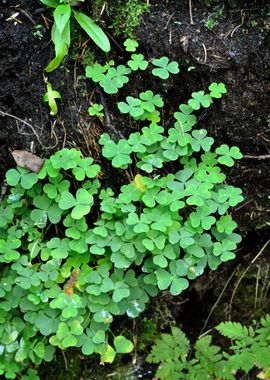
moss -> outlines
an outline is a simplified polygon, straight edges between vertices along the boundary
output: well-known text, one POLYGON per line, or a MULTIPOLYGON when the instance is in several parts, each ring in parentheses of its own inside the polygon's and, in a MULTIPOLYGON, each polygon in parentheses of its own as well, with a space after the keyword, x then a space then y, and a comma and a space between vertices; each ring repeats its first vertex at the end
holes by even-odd
POLYGON ((135 29, 140 25, 141 19, 141 15, 149 10, 149 6, 147 5, 145 1, 139 0, 127 0, 125 1, 119 0, 116 1, 117 7, 116 12, 114 12, 112 24, 115 30, 115 35, 123 35, 126 37, 133 37, 135 29))
POLYGON ((133 37, 135 29, 140 25, 141 19, 141 15, 146 12, 149 11, 149 7, 145 1, 146 0, 108 0, 104 9, 104 0, 94 0, 91 5, 92 16, 95 20, 100 21, 105 18, 106 23, 109 27, 113 29, 113 34, 116 36, 133 37))

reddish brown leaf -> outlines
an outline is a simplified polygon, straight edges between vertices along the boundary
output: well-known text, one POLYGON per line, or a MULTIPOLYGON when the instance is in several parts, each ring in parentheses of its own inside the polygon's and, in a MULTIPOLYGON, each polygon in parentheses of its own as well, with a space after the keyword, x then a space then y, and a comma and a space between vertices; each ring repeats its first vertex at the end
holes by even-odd
POLYGON ((25 168, 33 172, 38 173, 40 170, 43 164, 44 160, 37 156, 29 152, 22 150, 15 150, 11 153, 17 165, 21 167, 25 168))

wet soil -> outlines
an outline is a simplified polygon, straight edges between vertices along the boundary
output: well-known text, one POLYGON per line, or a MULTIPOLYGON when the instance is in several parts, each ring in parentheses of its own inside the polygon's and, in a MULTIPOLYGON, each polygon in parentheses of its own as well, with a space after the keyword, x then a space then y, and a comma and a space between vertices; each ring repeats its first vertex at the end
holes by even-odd
MULTIPOLYGON (((262 300, 262 308, 254 308, 254 288, 259 284, 262 288, 269 279, 266 269, 270 270, 269 245, 261 254, 239 285, 233 302, 231 302, 232 293, 241 275, 269 238, 270 208, 270 111, 270 8, 265 1, 245 1, 230 0, 222 2, 222 11, 213 30, 205 28, 205 21, 216 9, 205 6, 202 2, 192 1, 192 25, 187 2, 175 0, 164 1, 152 0, 150 13, 144 15, 142 22, 136 33, 140 41, 140 50, 149 59, 165 55, 180 62, 181 74, 165 83, 151 83, 145 74, 136 76, 118 96, 113 98, 105 97, 113 121, 124 136, 129 134, 128 128, 115 109, 115 102, 128 94, 134 94, 146 88, 163 94, 166 99, 165 119, 168 126, 172 120, 172 114, 179 104, 188 100, 192 92, 207 88, 211 82, 224 82, 229 90, 225 97, 200 115, 199 122, 201 127, 206 128, 217 144, 238 145, 245 157, 233 168, 227 170, 228 182, 243 189, 245 201, 234 210, 234 216, 238 223, 243 239, 236 261, 225 265, 216 272, 206 274, 194 282, 189 290, 183 295, 173 298, 164 293, 159 304, 165 304, 168 311, 167 319, 181 324, 191 339, 196 339, 202 328, 206 329, 228 317, 230 307, 232 319, 248 321, 269 309, 268 292, 262 300), (204 325, 214 304, 220 300, 209 319, 209 324, 204 325), (219 299, 220 294, 224 289, 224 295, 219 299)), ((63 95, 57 118, 51 117, 42 97, 45 92, 43 73, 44 68, 53 56, 53 47, 50 41, 50 33, 46 26, 51 20, 50 12, 36 0, 1 0, 0 7, 0 180, 2 182, 6 170, 14 165, 10 152, 14 149, 32 150, 44 158, 63 146, 75 146, 99 160, 100 149, 97 143, 99 135, 107 129, 104 125, 92 121, 86 114, 90 99, 101 100, 94 86, 83 78, 84 66, 68 58, 60 68, 49 75, 49 81, 63 95), (43 38, 39 39, 36 35, 37 25, 42 25, 43 38)), ((126 61, 126 54, 117 46, 123 42, 118 38, 113 45, 112 55, 118 64, 126 61)), ((111 173, 105 171, 105 181, 113 181, 111 173)), ((76 351, 72 351, 68 357, 71 363, 76 351)), ((88 360, 82 359, 82 366, 89 366, 88 360)), ((162 330, 164 322, 156 322, 162 330)), ((67 370, 63 376, 70 375, 67 370)), ((96 377, 92 372, 91 379, 96 377)))

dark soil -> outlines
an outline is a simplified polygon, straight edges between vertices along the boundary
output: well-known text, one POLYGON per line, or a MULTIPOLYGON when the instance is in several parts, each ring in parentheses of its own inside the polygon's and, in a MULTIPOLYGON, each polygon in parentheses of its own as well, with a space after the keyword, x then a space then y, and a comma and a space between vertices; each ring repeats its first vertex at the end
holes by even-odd
MULTIPOLYGON (((243 271, 269 238, 270 206, 270 117, 269 113, 270 95, 270 9, 266 1, 224 1, 221 15, 212 31, 205 28, 205 20, 214 10, 194 0, 192 12, 195 25, 191 25, 187 1, 171 0, 167 1, 151 0, 151 13, 144 16, 137 35, 140 40, 140 49, 149 59, 165 55, 180 63, 181 75, 163 85, 158 82, 154 84, 145 76, 138 76, 125 88, 126 94, 134 94, 143 89, 150 88, 163 94, 167 101, 165 113, 169 125, 173 112, 180 103, 188 100, 192 92, 207 88, 211 82, 224 82, 229 90, 227 95, 210 109, 203 112, 200 117, 200 126, 206 128, 217 144, 238 145, 245 157, 233 168, 227 170, 228 182, 243 189, 245 201, 233 211, 244 239, 236 261, 223 266, 217 273, 209 273, 194 282, 190 290, 180 297, 171 298, 165 294, 162 298, 174 320, 183 325, 188 335, 193 339, 198 336, 211 309, 219 296, 231 274, 236 270, 218 307, 210 320, 210 328, 227 317, 232 291, 243 271)), ((105 129, 101 124, 96 126, 86 114, 90 98, 100 100, 95 88, 81 77, 85 71, 82 65, 67 58, 63 66, 49 75, 49 81, 62 95, 58 118, 51 117, 42 97, 45 92, 43 73, 44 68, 53 56, 53 47, 50 41, 50 33, 44 25, 44 17, 50 18, 50 12, 36 0, 2 0, 0 7, 0 182, 4 177, 6 170, 15 165, 9 152, 14 149, 32 150, 44 158, 63 146, 77 146, 86 154, 90 154, 99 160, 100 149, 97 143, 98 137, 105 129), (44 36, 40 41, 34 34, 35 26, 42 24, 44 36), (18 12, 16 19, 7 20, 18 12)), ((236 294, 231 314, 233 318, 246 321, 253 317, 253 297, 258 267, 270 270, 269 245, 245 277, 236 294)), ((127 136, 128 130, 113 107, 116 99, 105 98, 117 128, 127 136)), ((119 63, 125 62, 125 54, 112 41, 114 58, 119 63)), ((270 279, 260 272, 260 284, 270 279)), ((269 302, 262 305, 261 312, 266 312, 269 302)), ((105 173, 107 181, 115 177, 105 173)), ((91 379, 97 378, 91 371, 91 379)), ((119 98, 123 98, 125 93, 121 92, 119 98)), ((52 371, 49 379, 55 378, 52 371)), ((117 43, 123 43, 118 38, 117 43)))

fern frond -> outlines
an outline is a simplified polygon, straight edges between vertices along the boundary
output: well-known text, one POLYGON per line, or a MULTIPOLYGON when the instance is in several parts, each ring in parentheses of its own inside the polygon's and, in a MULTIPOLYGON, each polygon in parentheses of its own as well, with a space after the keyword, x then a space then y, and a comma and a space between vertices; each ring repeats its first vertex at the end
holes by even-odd
MULTIPOLYGON (((238 371, 242 371, 247 374, 252 368, 257 367, 270 372, 270 316, 266 315, 258 324, 255 320, 252 325, 248 327, 244 326, 237 322, 224 322, 219 324, 216 328, 222 335, 232 340, 232 345, 227 352, 221 352, 221 348, 212 344, 212 336, 205 336, 196 341, 194 348, 194 356, 190 359, 187 357, 189 350, 190 343, 186 336, 181 330, 176 327, 172 328, 172 334, 162 334, 153 347, 147 361, 154 363, 160 363, 157 373, 157 378, 163 380, 214 380, 218 379, 227 380, 235 380, 238 371)), ((264 377, 266 372, 261 371, 260 375, 264 377)))
POLYGON ((267 314, 267 315, 263 317, 260 319, 260 323, 263 327, 270 328, 270 314, 267 314))
POLYGON ((155 344, 152 348, 151 352, 148 356, 146 360, 152 363, 162 363, 174 361, 176 362, 180 359, 182 360, 187 356, 189 349, 189 345, 190 343, 185 334, 177 327, 172 327, 172 335, 166 334, 161 334, 160 338, 156 340, 155 344))
POLYGON ((222 356, 223 355, 218 353, 221 351, 221 348, 217 346, 213 345, 211 345, 212 340, 212 336, 204 336, 197 341, 195 345, 196 352, 195 357, 201 362, 205 361, 210 363, 213 362, 217 362, 221 360, 222 356))
POLYGON ((261 327, 256 330, 256 332, 260 338, 260 340, 270 340, 270 316, 268 313, 263 319, 262 317, 260 321, 261 327))
POLYGON ((216 328, 222 335, 228 338, 233 340, 240 339, 244 339, 248 337, 249 337, 249 331, 247 327, 246 326, 242 326, 241 323, 237 322, 221 322, 216 328))
POLYGON ((243 351, 234 355, 229 355, 228 358, 226 365, 227 366, 232 370, 236 372, 240 370, 242 370, 246 373, 248 373, 254 366, 254 358, 253 353, 247 350, 243 350, 243 351))
POLYGON ((261 347, 254 349, 254 357, 256 366, 260 368, 266 368, 270 367, 270 347, 269 345, 266 347, 261 347))

